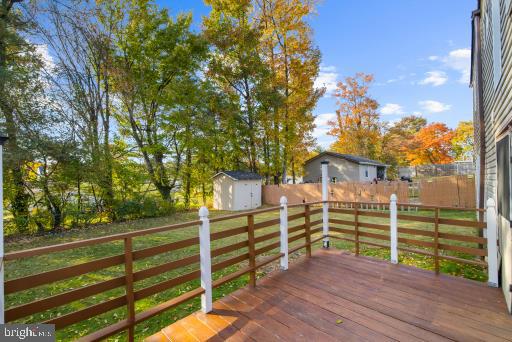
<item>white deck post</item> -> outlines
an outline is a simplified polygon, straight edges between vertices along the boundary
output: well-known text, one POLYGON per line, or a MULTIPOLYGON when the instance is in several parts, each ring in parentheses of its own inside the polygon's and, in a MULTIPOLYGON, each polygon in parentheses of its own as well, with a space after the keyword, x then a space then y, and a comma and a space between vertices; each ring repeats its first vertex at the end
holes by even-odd
POLYGON ((329 185, 328 167, 329 161, 325 160, 321 162, 322 186, 322 192, 323 210, 323 214, 322 218, 323 222, 323 247, 328 249, 330 244, 329 239, 328 210, 328 183, 329 185))
POLYGON ((0 136, 0 325, 5 323, 4 311, 5 307, 4 300, 4 236, 3 219, 4 215, 3 210, 3 146, 8 137, 0 136))
POLYGON ((397 248, 398 242, 397 219, 397 198, 396 194, 392 194, 390 198, 390 203, 389 207, 390 211, 390 235, 391 263, 396 264, 398 263, 398 252, 397 248))
POLYGON ((486 220, 487 226, 486 230, 487 242, 487 249, 488 257, 487 255, 488 271, 488 285, 492 287, 498 287, 498 262, 497 229, 497 219, 495 202, 491 197, 487 201, 486 220))
POLYGON ((288 220, 287 199, 284 195, 280 199, 280 206, 281 204, 280 213, 280 253, 284 255, 280 259, 280 266, 282 270, 288 270, 288 220))
POLYGON ((199 216, 201 223, 199 226, 200 254, 200 264, 201 282, 201 286, 205 291, 201 296, 201 308, 204 313, 212 312, 212 286, 211 263, 210 233, 210 223, 208 218, 209 210, 204 206, 199 209, 199 216))

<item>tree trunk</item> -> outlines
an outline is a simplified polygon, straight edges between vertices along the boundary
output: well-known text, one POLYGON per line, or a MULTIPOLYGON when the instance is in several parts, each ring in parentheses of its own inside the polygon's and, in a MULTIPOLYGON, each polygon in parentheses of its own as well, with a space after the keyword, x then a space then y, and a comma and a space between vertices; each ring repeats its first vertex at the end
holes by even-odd
POLYGON ((192 160, 192 155, 190 147, 187 147, 186 158, 185 165, 186 163, 185 175, 184 180, 185 186, 184 201, 184 205, 186 210, 190 209, 191 187, 191 182, 192 160))

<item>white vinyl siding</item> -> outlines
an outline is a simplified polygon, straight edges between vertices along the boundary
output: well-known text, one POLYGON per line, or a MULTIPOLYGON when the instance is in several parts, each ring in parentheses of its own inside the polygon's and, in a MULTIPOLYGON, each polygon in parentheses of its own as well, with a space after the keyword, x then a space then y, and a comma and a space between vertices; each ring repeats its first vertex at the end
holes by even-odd
POLYGON ((493 60, 493 73, 494 87, 497 87, 501 78, 502 68, 502 57, 501 34, 501 28, 500 5, 500 0, 492 0, 491 5, 492 36, 493 60))

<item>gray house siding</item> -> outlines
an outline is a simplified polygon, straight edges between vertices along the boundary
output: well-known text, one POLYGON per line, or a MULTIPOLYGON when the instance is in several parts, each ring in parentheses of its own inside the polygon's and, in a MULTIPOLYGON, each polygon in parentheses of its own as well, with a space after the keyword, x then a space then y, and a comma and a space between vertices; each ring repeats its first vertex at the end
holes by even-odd
MULTIPOLYGON (((496 144, 509 129, 507 126, 512 122, 512 18, 510 1, 504 0, 481 0, 480 5, 480 11, 481 23, 480 27, 482 70, 481 80, 483 96, 481 110, 484 116, 484 131, 478 124, 478 113, 475 111, 475 134, 478 142, 479 134, 485 133, 485 176, 484 180, 485 192, 485 198, 494 198, 498 204, 499 200, 497 196, 497 157, 496 144), (500 5, 501 68, 501 76, 496 84, 494 79, 495 57, 493 53, 493 38, 492 7, 493 3, 500 5)), ((502 266, 502 288, 510 311, 512 304, 512 300, 508 285, 512 283, 512 242, 510 224, 510 218, 500 216, 498 220, 499 224, 500 251, 502 266)), ((472 84, 474 88, 475 110, 478 111, 478 96, 475 83, 478 79, 475 67, 475 61, 473 61, 473 75, 472 84)), ((481 145, 477 143, 475 148, 480 149, 481 145)))
POLYGON ((357 182, 362 181, 370 181, 377 177, 377 167, 372 165, 362 165, 340 158, 327 155, 324 157, 315 159, 305 165, 305 171, 304 182, 313 183, 321 182, 321 162, 325 160, 329 161, 328 172, 330 178, 336 177, 336 182, 347 181, 357 182), (369 177, 360 177, 365 175, 364 171, 368 166, 369 173, 369 177))

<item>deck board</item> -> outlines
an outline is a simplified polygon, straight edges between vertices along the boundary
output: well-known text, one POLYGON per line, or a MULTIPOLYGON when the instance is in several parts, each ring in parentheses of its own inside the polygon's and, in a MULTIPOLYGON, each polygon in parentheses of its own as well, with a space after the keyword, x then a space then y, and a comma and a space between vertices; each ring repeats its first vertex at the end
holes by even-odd
POLYGON ((147 341, 217 341, 229 340, 234 341, 339 341, 449 341, 512 341, 512 317, 507 313, 505 303, 500 289, 489 288, 483 283, 445 275, 436 275, 432 272, 402 265, 393 265, 385 261, 354 255, 338 250, 318 250, 309 259, 303 258, 293 263, 288 271, 274 273, 258 282, 257 287, 240 289, 214 303, 213 312, 209 314, 197 312, 164 328, 158 333, 149 337, 147 341))

